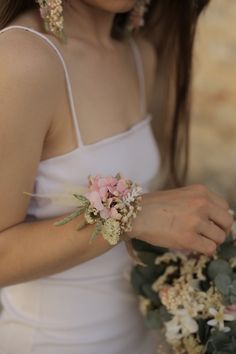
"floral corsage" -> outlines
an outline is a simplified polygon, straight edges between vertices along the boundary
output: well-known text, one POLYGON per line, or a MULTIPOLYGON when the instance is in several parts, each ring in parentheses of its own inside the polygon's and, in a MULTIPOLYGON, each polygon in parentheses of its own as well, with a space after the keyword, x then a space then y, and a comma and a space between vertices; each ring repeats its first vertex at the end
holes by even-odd
POLYGON ((94 224, 94 229, 91 235, 91 241, 95 239, 100 233, 111 245, 115 245, 121 240, 123 233, 132 231, 132 219, 137 216, 137 212, 141 210, 142 188, 136 183, 128 179, 125 179, 119 172, 115 177, 111 176, 102 177, 99 175, 88 177, 89 182, 87 190, 84 195, 73 193, 73 196, 78 200, 78 205, 74 211, 69 215, 61 220, 53 224, 56 226, 60 226, 65 224, 82 214, 85 216, 76 229, 79 230, 88 224, 94 224))

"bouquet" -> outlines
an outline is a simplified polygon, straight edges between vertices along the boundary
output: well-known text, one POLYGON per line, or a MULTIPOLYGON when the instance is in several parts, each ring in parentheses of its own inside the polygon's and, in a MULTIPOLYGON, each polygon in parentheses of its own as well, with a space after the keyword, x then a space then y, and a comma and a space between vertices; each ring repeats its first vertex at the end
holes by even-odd
POLYGON ((138 294, 140 310, 144 316, 147 326, 158 330, 163 329, 166 340, 174 354, 236 354, 236 348, 236 229, 236 222, 230 234, 222 245, 218 249, 215 255, 210 257, 193 253, 185 253, 152 246, 137 240, 133 240, 133 246, 145 266, 135 265, 131 273, 131 280, 134 290, 138 294))

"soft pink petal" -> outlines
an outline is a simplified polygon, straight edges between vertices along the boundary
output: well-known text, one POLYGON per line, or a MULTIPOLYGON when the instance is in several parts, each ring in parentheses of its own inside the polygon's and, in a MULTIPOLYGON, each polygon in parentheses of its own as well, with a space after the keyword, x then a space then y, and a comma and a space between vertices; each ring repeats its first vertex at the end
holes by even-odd
POLYGON ((110 217, 110 209, 104 208, 104 209, 100 211, 100 214, 101 218, 106 219, 110 217))
POLYGON ((123 193, 127 188, 127 183, 125 179, 120 179, 118 182, 117 186, 117 190, 121 193, 123 193))
POLYGON ((115 219, 119 219, 119 215, 120 215, 117 210, 116 208, 112 207, 110 210, 111 217, 115 219))
POLYGON ((98 192, 94 191, 93 191, 89 193, 88 198, 93 207, 94 207, 99 210, 103 210, 104 208, 104 206, 101 201, 101 198, 98 192))
POLYGON ((104 201, 108 198, 107 197, 108 192, 107 187, 101 187, 99 190, 99 194, 102 200, 104 201))

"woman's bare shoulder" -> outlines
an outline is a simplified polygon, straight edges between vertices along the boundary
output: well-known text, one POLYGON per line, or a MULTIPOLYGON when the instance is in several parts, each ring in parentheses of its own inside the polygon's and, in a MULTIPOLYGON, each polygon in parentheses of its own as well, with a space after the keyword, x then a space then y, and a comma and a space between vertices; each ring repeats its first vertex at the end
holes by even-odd
MULTIPOLYGON (((63 72, 61 64, 56 55, 41 38, 36 38, 36 36, 28 31, 14 28, 0 33, 0 48, 1 54, 0 59, 1 77, 0 90, 2 94, 6 92, 10 95, 15 93, 14 87, 17 86, 17 92, 18 98, 25 100, 29 97, 31 101, 26 103, 38 108, 38 103, 47 104, 48 110, 54 111, 53 104, 57 104, 60 91, 60 81, 63 86, 63 72)), ((47 114, 44 115, 46 119, 47 114)))

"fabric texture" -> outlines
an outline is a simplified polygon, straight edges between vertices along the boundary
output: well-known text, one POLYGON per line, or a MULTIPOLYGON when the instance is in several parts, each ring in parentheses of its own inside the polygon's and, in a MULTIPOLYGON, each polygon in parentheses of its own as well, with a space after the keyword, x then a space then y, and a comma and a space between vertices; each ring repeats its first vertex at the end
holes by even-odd
MULTIPOLYGON (((128 279, 128 275, 132 265, 131 261, 124 244, 121 243, 102 255, 66 271, 33 281, 3 288, 0 294, 3 307, 0 317, 0 354, 156 354, 157 340, 156 335, 146 330, 141 314, 139 313, 137 301, 128 279)), ((56 53, 63 66, 71 112, 78 143, 78 148, 66 154, 44 160, 39 163, 34 189, 34 193, 41 194, 58 194, 63 192, 66 185, 81 186, 87 185, 87 178, 89 174, 114 175, 119 171, 126 177, 136 181, 142 185, 144 192, 149 192, 157 189, 157 176, 159 172, 160 160, 159 150, 154 137, 150 123, 152 118, 146 111, 144 75, 140 53, 134 39, 130 38, 130 47, 133 54, 140 86, 140 99, 143 115, 139 121, 128 130, 99 141, 95 144, 85 145, 81 136, 78 118, 76 114, 70 79, 64 58, 54 43, 41 33, 24 26, 9 26, 0 31, 2 33, 8 30, 21 30, 28 31, 44 40, 56 53)), ((31 198, 27 218, 43 219, 55 217, 71 211, 73 206, 61 205, 51 199, 31 198)))

